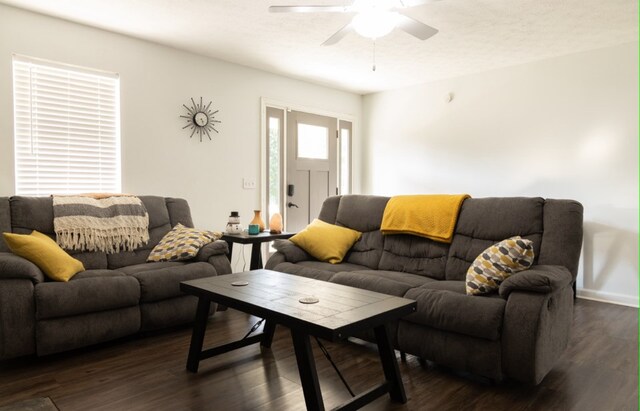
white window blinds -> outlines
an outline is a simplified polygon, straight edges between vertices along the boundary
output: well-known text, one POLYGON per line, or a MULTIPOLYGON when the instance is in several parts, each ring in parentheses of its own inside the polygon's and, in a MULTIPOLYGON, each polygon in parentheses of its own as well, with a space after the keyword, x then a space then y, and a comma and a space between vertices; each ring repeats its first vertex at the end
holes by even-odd
POLYGON ((29 195, 70 194, 88 192, 121 192, 120 167, 119 80, 117 74, 95 71, 18 56, 13 56, 15 167, 16 195, 29 195))

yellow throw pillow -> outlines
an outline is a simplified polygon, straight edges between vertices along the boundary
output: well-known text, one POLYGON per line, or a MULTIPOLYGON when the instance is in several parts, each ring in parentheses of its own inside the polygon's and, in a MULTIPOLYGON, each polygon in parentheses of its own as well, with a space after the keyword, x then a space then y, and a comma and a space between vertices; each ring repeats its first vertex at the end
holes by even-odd
POLYGON ((56 281, 61 281, 66 282, 76 274, 85 270, 83 263, 72 257, 63 250, 56 242, 46 235, 34 230, 30 235, 17 234, 11 233, 3 233, 5 241, 13 253, 30 261, 36 265, 50 278, 56 281))
POLYGON ((327 223, 315 218, 306 228, 290 238, 292 242, 317 259, 334 264, 340 263, 347 252, 353 245, 361 237, 361 233, 355 230, 327 223))

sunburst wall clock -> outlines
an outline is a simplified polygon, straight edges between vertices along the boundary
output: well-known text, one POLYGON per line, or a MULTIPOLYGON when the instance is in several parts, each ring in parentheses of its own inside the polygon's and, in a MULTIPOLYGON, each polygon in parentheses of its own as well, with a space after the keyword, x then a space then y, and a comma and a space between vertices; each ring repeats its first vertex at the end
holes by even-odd
POLYGON ((195 103, 195 99, 191 98, 191 106, 183 105, 187 112, 186 115, 179 116, 186 119, 187 124, 181 129, 191 129, 190 139, 196 134, 197 134, 200 139, 201 143, 204 135, 206 135, 211 141, 211 131, 220 132, 214 127, 222 121, 216 119, 215 117, 219 110, 214 111, 210 108, 213 101, 210 101, 205 107, 202 96, 199 103, 195 103))

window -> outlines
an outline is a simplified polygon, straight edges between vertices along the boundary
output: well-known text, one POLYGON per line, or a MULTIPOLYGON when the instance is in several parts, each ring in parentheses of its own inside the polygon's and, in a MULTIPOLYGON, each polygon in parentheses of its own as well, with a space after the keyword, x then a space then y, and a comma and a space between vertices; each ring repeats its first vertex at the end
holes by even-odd
POLYGON ((281 130, 281 119, 276 116, 268 116, 268 133, 269 137, 268 152, 268 216, 269 220, 274 213, 281 213, 280 200, 281 186, 280 159, 281 143, 280 145, 282 131, 281 130))
POLYGON ((350 153, 351 144, 350 137, 351 132, 350 128, 340 128, 340 146, 339 150, 340 154, 340 183, 339 185, 341 194, 348 194, 351 192, 350 181, 351 176, 350 153))
POLYGON ((119 79, 118 75, 19 56, 13 56, 14 121, 15 165, 16 195, 31 195, 70 194, 86 192, 121 192, 120 168, 119 79))
POLYGON ((339 124, 339 188, 340 194, 347 194, 351 193, 351 147, 352 143, 351 139, 352 131, 352 122, 340 119, 339 124))
POLYGON ((298 158, 321 159, 329 159, 328 128, 309 124, 299 123, 298 125, 297 142, 298 158))

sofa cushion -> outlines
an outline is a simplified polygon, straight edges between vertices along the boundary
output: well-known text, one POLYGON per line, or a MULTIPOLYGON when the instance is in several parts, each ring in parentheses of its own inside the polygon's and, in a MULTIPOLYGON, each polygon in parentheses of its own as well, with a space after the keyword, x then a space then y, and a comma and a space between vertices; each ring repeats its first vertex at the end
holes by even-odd
POLYGON ((172 228, 171 219, 165 198, 156 196, 139 196, 149 215, 149 242, 144 246, 133 251, 116 253, 107 255, 108 264, 108 268, 115 269, 132 265, 145 263, 151 251, 172 228))
POLYGON ((348 263, 332 264, 324 262, 318 261, 303 261, 296 264, 303 267, 304 267, 327 271, 333 273, 345 271, 347 272, 361 270, 366 270, 367 267, 355 264, 348 263))
POLYGON ((117 270, 101 269, 90 269, 85 271, 80 272, 73 277, 70 281, 82 280, 82 279, 102 277, 123 277, 127 275, 121 271, 117 270))
MULTIPOLYGON (((8 197, 0 197, 0 233, 5 232, 12 232, 11 223, 10 203, 8 197)), ((2 237, 0 237, 0 252, 7 252, 10 250, 2 237)))
POLYGON ((140 297, 141 302, 145 302, 156 301, 183 295, 180 289, 179 282, 184 281, 191 280, 205 277, 216 276, 216 270, 211 264, 203 262, 189 263, 189 264, 178 262, 159 262, 140 264, 122 268, 119 270, 139 281, 140 289, 140 297))
MULTIPOLYGON (((285 273, 321 280, 328 281, 336 272, 328 270, 326 268, 332 264, 320 262, 316 262, 324 265, 318 265, 313 261, 296 263, 284 262, 273 267, 273 270, 285 273)), ((335 265, 335 267, 341 267, 344 263, 335 265)))
POLYGON ((410 289, 431 282, 436 281, 427 277, 406 273, 390 271, 376 270, 361 270, 363 271, 340 272, 333 276, 329 281, 336 283, 391 295, 402 296, 410 289))
POLYGON ((471 264, 481 252, 490 246, 506 238, 517 236, 533 241, 534 252, 535 256, 539 256, 543 230, 543 214, 544 200, 540 198, 515 198, 489 198, 467 199, 463 204, 457 223, 453 240, 449 250, 446 268, 446 279, 464 281, 467 271, 471 264))
POLYGON ((34 293, 36 304, 36 316, 37 320, 70 316, 134 306, 138 305, 140 298, 140 286, 134 278, 123 276, 106 277, 102 275, 92 277, 89 272, 85 278, 64 283, 58 282, 45 282, 36 285, 34 293))
POLYGON ((371 269, 378 269, 383 247, 384 241, 382 233, 378 230, 374 231, 364 232, 359 240, 354 244, 345 257, 345 261, 356 264, 363 265, 371 269))
POLYGON ((14 196, 10 198, 11 221, 12 232, 26 234, 30 233, 34 230, 47 234, 54 234, 53 219, 53 206, 52 197, 36 197, 14 196))
POLYGON ((516 236, 502 241, 489 247, 480 254, 474 261, 467 272, 466 279, 466 293, 469 295, 476 295, 489 294, 493 292, 497 292, 501 283, 513 274, 529 268, 534 260, 533 245, 531 241, 516 236))
POLYGON ((402 319, 406 321, 431 327, 439 330, 453 332, 470 336, 494 341, 500 339, 502 323, 506 301, 498 296, 484 297, 469 296, 465 294, 465 283, 461 281, 434 281, 409 290, 403 297, 417 301, 417 310, 402 319))
POLYGON ((107 255, 105 252, 86 252, 78 250, 65 250, 74 258, 78 260, 82 263, 86 270, 107 269, 108 266, 107 255))
POLYGON ((58 281, 66 282, 77 273, 84 270, 82 263, 65 252, 56 242, 46 235, 34 230, 31 234, 3 233, 3 236, 13 253, 22 257, 37 265, 49 278, 58 281))
POLYGON ((290 241, 317 259, 334 264, 340 263, 343 259, 346 253, 361 236, 361 233, 355 230, 324 222, 318 219, 314 219, 307 227, 289 239, 290 241))
POLYGON ((168 212, 170 220, 170 225, 174 228, 177 224, 181 224, 187 227, 194 227, 191 214, 190 208, 188 203, 185 199, 177 198, 165 198, 165 202, 168 212))
POLYGON ((384 238, 384 246, 378 269, 384 270, 406 272, 430 277, 436 279, 445 279, 445 270, 449 245, 444 243, 438 242, 425 238, 409 235, 386 235, 384 238))
POLYGON ((345 261, 351 263, 364 265, 372 269, 377 269, 381 258, 383 247, 383 237, 380 231, 380 225, 385 207, 389 199, 388 197, 384 197, 365 195, 350 195, 348 196, 342 196, 335 214, 335 224, 347 227, 358 231, 362 233, 361 238, 354 245, 346 256, 345 261))

